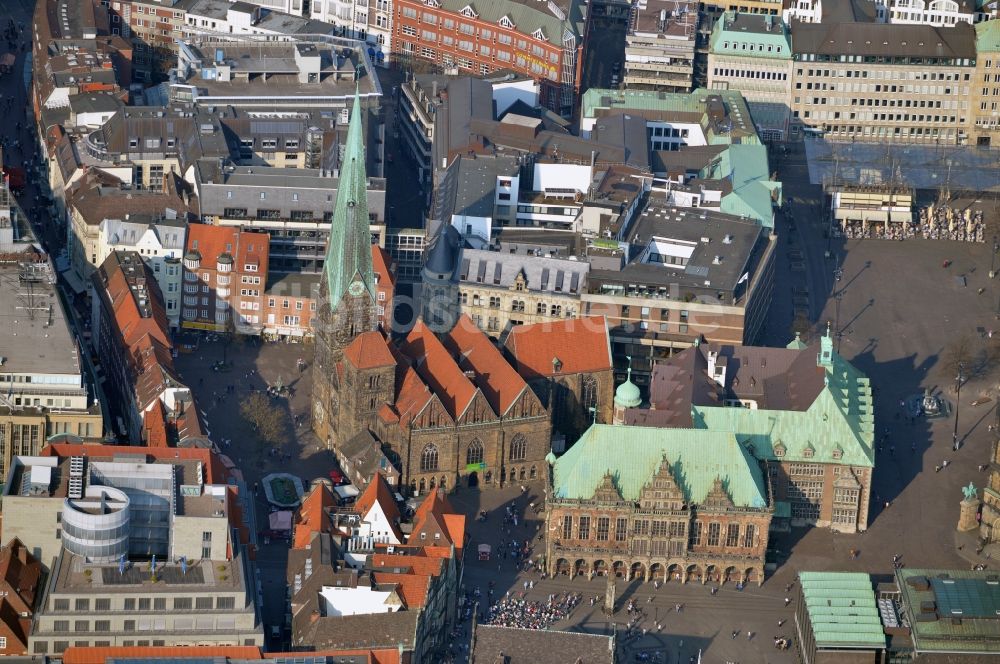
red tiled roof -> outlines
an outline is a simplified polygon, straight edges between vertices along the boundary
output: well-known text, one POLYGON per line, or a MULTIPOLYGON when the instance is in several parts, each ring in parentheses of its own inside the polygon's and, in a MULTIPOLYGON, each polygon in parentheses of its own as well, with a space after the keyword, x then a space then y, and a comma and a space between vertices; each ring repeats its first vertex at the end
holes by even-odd
POLYGON ((553 361, 556 357, 561 363, 559 374, 586 373, 611 369, 613 365, 606 319, 601 315, 581 318, 517 326, 512 329, 506 340, 506 347, 514 357, 517 370, 527 381, 543 377, 550 377, 554 375, 553 361))
POLYGON ((390 267, 391 263, 391 259, 386 251, 376 244, 372 244, 373 271, 378 276, 378 289, 392 293, 395 286, 395 275, 390 267))
POLYGON ((238 241, 241 233, 237 228, 204 224, 189 224, 188 229, 186 251, 196 250, 201 255, 201 262, 204 267, 215 269, 215 265, 219 256, 227 253, 235 258, 238 248, 238 241))
POLYGON ((8 656, 22 654, 27 654, 27 640, 30 632, 31 618, 21 618, 17 610, 7 598, 0 598, 0 633, 7 638, 6 646, 0 654, 8 656))
POLYGON ((428 528, 442 531, 457 551, 463 549, 465 530, 465 515, 458 514, 450 504, 442 491, 438 489, 431 492, 427 497, 418 507, 414 515, 412 533, 410 540, 411 544, 416 542, 412 536, 428 528))
POLYGON ((398 525, 401 516, 391 489, 381 472, 376 472, 373 479, 355 502, 355 509, 363 518, 368 514, 376 502, 380 505, 383 513, 392 528, 397 540, 401 542, 403 538, 398 525))
POLYGON ((381 568, 391 568, 408 569, 411 574, 439 577, 444 572, 444 562, 440 558, 423 555, 422 549, 417 549, 416 553, 404 555, 381 553, 375 553, 372 557, 372 567, 376 569, 381 568))
POLYGON ((122 659, 139 658, 187 659, 221 657, 225 658, 255 660, 261 659, 260 649, 255 646, 174 646, 140 647, 126 646, 104 647, 82 647, 70 646, 62 655, 63 664, 103 664, 110 658, 122 659))
POLYGON ((453 355, 460 358, 459 365, 460 369, 471 369, 475 374, 474 382, 483 393, 496 413, 503 416, 527 388, 525 381, 507 361, 493 343, 468 316, 463 314, 459 319, 455 327, 445 336, 443 343, 453 355))
POLYGON ((386 341, 382 334, 376 331, 369 331, 356 336, 344 351, 344 355, 356 369, 369 369, 382 367, 395 366, 396 361, 389 349, 386 341))
POLYGON ((332 492, 328 489, 324 483, 317 483, 303 501, 295 516, 293 549, 305 549, 310 543, 313 533, 320 532, 327 533, 332 529, 332 524, 325 510, 334 506, 335 502, 332 492))
POLYGON ((33 612, 37 593, 41 590, 38 586, 42 573, 42 565, 19 539, 14 537, 0 551, 0 580, 7 588, 4 601, 9 602, 14 609, 16 614, 23 612, 33 612))
POLYGON ((152 407, 145 412, 143 417, 144 427, 146 435, 146 445, 153 447, 168 447, 168 441, 166 423, 166 413, 161 402, 157 399, 153 403, 152 407))
POLYGON ((380 572, 376 570, 373 574, 376 583, 392 583, 396 584, 397 593, 407 608, 411 610, 425 605, 430 583, 430 577, 422 575, 380 572))
POLYGON ((444 346, 422 321, 418 320, 411 332, 400 346, 400 350, 412 360, 418 373, 440 400, 449 414, 457 420, 472 401, 478 389, 466 376, 444 346))

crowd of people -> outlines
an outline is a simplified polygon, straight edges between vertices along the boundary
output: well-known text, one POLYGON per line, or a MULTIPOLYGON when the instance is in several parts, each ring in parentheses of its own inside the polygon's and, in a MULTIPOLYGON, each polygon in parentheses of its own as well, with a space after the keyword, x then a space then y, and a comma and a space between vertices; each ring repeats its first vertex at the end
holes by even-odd
POLYGON ((878 239, 901 240, 912 238, 938 239, 981 243, 985 241, 985 226, 984 213, 980 210, 975 210, 934 205, 919 209, 918 218, 915 222, 898 222, 847 220, 843 222, 842 232, 848 239, 878 239))
POLYGON ((529 601, 520 596, 509 595, 490 606, 483 622, 491 625, 532 629, 547 629, 552 625, 567 618, 580 602, 581 596, 576 593, 567 593, 563 594, 550 594, 547 601, 529 601))
POLYGON ((981 243, 985 241, 985 228, 984 213, 980 210, 963 209, 946 206, 931 206, 920 210, 918 225, 918 234, 927 239, 940 239, 981 243))

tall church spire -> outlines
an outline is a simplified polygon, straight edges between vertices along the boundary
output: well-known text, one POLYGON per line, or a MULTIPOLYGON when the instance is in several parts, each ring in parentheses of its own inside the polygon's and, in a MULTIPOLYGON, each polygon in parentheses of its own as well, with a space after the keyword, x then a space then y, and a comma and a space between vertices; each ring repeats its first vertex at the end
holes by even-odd
POLYGON ((369 215, 366 196, 367 180, 365 161, 365 146, 362 125, 360 97, 356 88, 343 159, 340 165, 339 183, 324 266, 324 283, 331 309, 336 310, 348 292, 354 297, 366 296, 376 300, 371 248, 372 240, 369 225, 369 215))

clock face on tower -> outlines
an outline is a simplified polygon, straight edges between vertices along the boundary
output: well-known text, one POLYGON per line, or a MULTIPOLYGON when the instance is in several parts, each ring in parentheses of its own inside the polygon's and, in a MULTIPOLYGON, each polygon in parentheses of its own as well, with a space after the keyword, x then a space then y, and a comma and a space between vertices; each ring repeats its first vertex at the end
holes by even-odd
POLYGON ((364 285, 358 281, 353 281, 348 288, 348 292, 351 296, 356 297, 361 296, 364 291, 364 285))

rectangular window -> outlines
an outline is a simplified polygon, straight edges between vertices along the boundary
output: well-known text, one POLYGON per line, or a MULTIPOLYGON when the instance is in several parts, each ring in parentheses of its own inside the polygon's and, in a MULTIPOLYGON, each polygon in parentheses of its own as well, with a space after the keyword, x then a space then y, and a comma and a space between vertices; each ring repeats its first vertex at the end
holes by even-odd
POLYGON ((69 630, 70 622, 67 620, 56 620, 53 624, 54 631, 59 632, 68 632, 69 630))
POLYGON ((573 516, 564 516, 563 521, 563 539, 572 539, 573 520, 573 516))
POLYGON ((138 603, 138 607, 139 611, 149 611, 151 608, 151 598, 144 598, 140 597, 138 603))
POLYGON ((578 538, 581 540, 586 540, 590 538, 590 517, 585 515, 579 517, 579 534, 578 538))
POLYGON ((598 517, 597 522, 597 541, 608 541, 610 528, 610 519, 607 517, 598 517))
POLYGON ((627 533, 627 518, 619 518, 616 520, 615 539, 617 541, 625 541, 627 533))
POLYGON ((195 597, 196 607, 197 610, 211 610, 213 607, 213 601, 212 597, 195 597))
POLYGON ((136 598, 126 598, 124 601, 124 611, 134 611, 136 607, 136 598))
POLYGON ((646 535, 648 532, 648 521, 644 520, 637 520, 633 522, 633 535, 646 535))
POLYGON ((96 598, 95 601, 95 610, 99 612, 102 611, 109 611, 111 608, 111 600, 108 598, 96 598))
POLYGON ((726 543, 726 547, 734 547, 738 545, 739 541, 739 532, 740 528, 739 524, 732 523, 728 525, 726 543))
POLYGON ((744 529, 743 546, 746 548, 752 548, 755 544, 755 526, 752 524, 747 524, 744 529))
POLYGON ((82 611, 84 612, 89 611, 90 607, 89 599, 76 599, 74 605, 75 610, 79 612, 82 611))
POLYGON ((90 627, 90 624, 88 620, 75 620, 74 623, 74 631, 79 633, 88 632, 90 627))
POLYGON ((231 610, 235 608, 235 597, 217 597, 216 600, 216 610, 231 610))
POLYGON ((154 599, 154 604, 153 609, 156 611, 166 611, 167 607, 166 602, 166 597, 159 597, 154 599))
POLYGON ((718 522, 709 523, 708 534, 708 546, 718 546, 720 539, 721 526, 718 522))
POLYGON ((692 525, 690 536, 690 542, 691 546, 700 546, 701 542, 702 524, 700 521, 695 521, 692 525))

